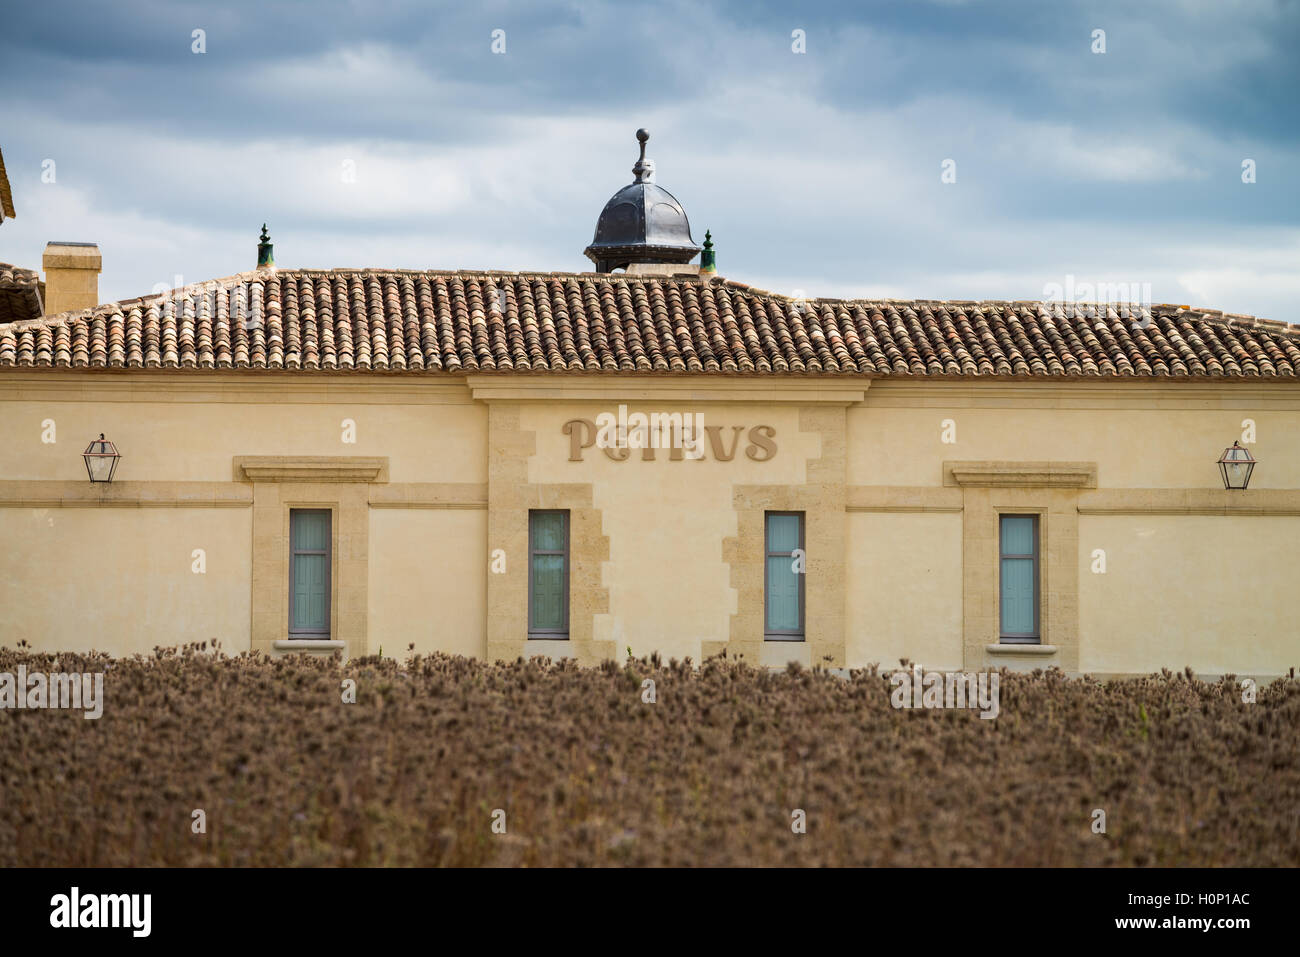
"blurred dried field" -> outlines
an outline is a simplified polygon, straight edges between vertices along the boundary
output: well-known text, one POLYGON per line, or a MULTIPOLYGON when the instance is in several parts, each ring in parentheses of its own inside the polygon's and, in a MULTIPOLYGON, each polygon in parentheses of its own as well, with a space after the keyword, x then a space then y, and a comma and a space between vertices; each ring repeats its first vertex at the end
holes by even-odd
POLYGON ((713 659, 700 668, 644 660, 592 669, 540 662, 493 665, 440 656, 407 661, 220 658, 189 648, 132 660, 0 650, 0 671, 106 671, 104 717, 86 721, 78 711, 0 711, 0 866, 240 865, 1294 865, 1300 858, 1300 683, 1293 676, 1260 690, 1258 703, 1243 704, 1236 684, 1208 684, 1179 673, 1107 685, 1050 674, 1001 676, 1001 716, 983 721, 976 711, 894 710, 886 677, 867 669, 846 680, 823 672, 769 673, 713 659), (791 833, 791 811, 807 811, 807 834, 791 833), (206 812, 207 834, 191 834, 192 810, 206 812), (1106 810, 1107 834, 1090 831, 1094 808, 1106 810), (641 681, 655 680, 658 703, 641 702, 641 681), (357 682, 356 704, 341 703, 341 682, 357 682), (491 833, 492 811, 505 810, 507 834, 491 833))

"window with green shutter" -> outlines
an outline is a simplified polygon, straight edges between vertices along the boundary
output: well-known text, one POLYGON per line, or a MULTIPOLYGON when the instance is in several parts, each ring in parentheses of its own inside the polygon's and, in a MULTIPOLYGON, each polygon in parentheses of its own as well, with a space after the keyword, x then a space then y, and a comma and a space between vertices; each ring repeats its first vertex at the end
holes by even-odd
POLYGON ((804 512, 768 512, 765 516, 765 639, 770 640, 804 640, 804 601, 805 595, 804 512))
POLYGON ((295 509, 290 511, 290 584, 289 633, 291 637, 312 638, 327 637, 330 633, 330 615, 331 511, 327 509, 295 509))
POLYGON ((567 639, 569 630, 569 512, 562 510, 530 510, 529 515, 529 608, 528 629, 530 638, 567 639))
POLYGON ((1000 641, 1008 643, 1038 643, 1041 639, 1039 628, 1039 521, 1038 515, 1000 515, 1000 641))

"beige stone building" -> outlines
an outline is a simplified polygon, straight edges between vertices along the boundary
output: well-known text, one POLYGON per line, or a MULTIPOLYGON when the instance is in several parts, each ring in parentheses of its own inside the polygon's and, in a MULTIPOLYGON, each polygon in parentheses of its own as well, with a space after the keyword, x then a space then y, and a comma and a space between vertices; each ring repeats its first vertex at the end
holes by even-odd
POLYGON ((903 657, 932 668, 1059 667, 1068 672, 1126 676, 1165 668, 1272 677, 1300 663, 1293 595, 1300 541, 1300 333, 1286 324, 1182 306, 1082 306, 1064 303, 802 300, 745 286, 688 263, 698 251, 677 200, 656 185, 644 151, 633 183, 609 201, 588 251, 597 273, 276 269, 264 241, 257 270, 152 296, 0 326, 0 644, 131 654, 217 638, 225 651, 446 652, 497 660, 542 653, 593 662, 649 653, 697 660, 721 653, 763 665, 893 666, 903 657), (101 432, 120 455, 110 482, 87 480, 109 459, 82 457, 101 432))

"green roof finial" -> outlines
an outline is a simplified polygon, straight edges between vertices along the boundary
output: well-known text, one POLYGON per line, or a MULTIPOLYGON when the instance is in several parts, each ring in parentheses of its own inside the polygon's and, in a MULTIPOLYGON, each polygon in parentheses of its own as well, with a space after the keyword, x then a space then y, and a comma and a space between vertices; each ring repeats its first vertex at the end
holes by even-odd
POLYGON ((267 225, 264 223, 262 227, 258 249, 258 255, 257 268, 274 268, 273 247, 267 231, 267 225))
POLYGON ((716 261, 716 256, 711 239, 711 232, 706 229, 706 234, 701 255, 701 274, 713 276, 717 274, 716 261))

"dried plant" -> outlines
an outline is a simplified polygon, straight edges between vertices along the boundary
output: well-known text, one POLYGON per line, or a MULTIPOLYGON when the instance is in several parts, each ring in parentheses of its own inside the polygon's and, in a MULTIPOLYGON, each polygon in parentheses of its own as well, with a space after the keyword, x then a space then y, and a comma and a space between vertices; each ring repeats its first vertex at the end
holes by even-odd
POLYGON ((1257 704, 1244 704, 1235 680, 1207 683, 1183 672, 1105 684, 1052 672, 1001 675, 1001 713, 993 722, 969 710, 894 710, 886 677, 873 667, 842 677, 817 668, 771 673, 718 657, 699 666, 653 657, 588 669, 540 660, 490 664, 438 655, 353 660, 226 658, 192 646, 127 660, 0 649, 0 671, 107 671, 105 714, 93 722, 72 711, 0 711, 0 866, 535 865, 1293 865, 1300 855, 1300 685, 1292 675, 1261 689, 1257 704), (647 676, 657 685, 657 703, 642 703, 639 682, 647 676), (356 681, 356 704, 343 704, 339 688, 346 677, 356 681), (807 834, 791 833, 791 811, 807 811, 807 834), (506 811, 507 834, 491 832, 492 810, 506 811), (1106 811, 1106 834, 1089 829, 1094 808, 1106 811), (190 831, 195 808, 206 813, 207 833, 190 831))

